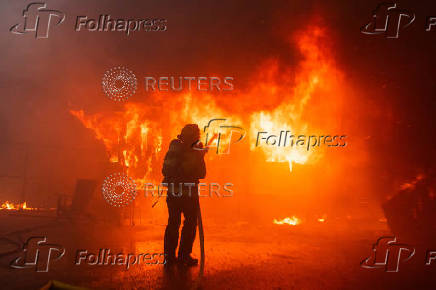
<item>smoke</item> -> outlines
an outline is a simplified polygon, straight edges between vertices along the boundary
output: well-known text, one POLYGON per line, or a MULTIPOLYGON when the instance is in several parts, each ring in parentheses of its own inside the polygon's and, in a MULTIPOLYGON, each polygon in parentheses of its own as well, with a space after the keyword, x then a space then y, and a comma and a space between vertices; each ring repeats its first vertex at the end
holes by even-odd
MULTIPOLYGON (((49 38, 37 40, 31 35, 15 35, 4 29, 0 33, 1 52, 0 87, 2 102, 0 109, 0 127, 2 134, 2 173, 22 172, 26 148, 32 148, 28 162, 35 165, 30 174, 36 179, 52 184, 69 184, 70 190, 77 176, 96 178, 107 157, 102 143, 71 114, 70 110, 83 110, 89 114, 116 114, 124 109, 103 96, 100 84, 105 71, 115 66, 123 65, 135 72, 139 79, 139 91, 129 102, 145 104, 149 108, 147 114, 158 114, 161 107, 177 110, 184 103, 170 94, 148 94, 141 90, 143 75, 201 75, 234 76, 236 92, 211 96, 216 107, 230 115, 263 110, 270 111, 283 104, 284 96, 290 97, 286 101, 293 102, 291 90, 297 86, 295 77, 303 56, 296 44, 294 34, 310 27, 324 27, 327 34, 323 43, 331 52, 331 57, 342 73, 342 83, 346 85, 341 92, 341 98, 334 98, 335 102, 316 107, 308 106, 305 116, 309 123, 323 123, 325 127, 340 130, 350 135, 356 166, 345 167, 347 155, 335 154, 335 163, 326 169, 316 168, 316 174, 327 183, 350 170, 358 171, 347 181, 338 181, 343 192, 359 190, 360 195, 373 195, 381 199, 395 189, 395 185, 434 158, 434 124, 431 120, 435 89, 431 78, 434 46, 429 35, 415 29, 394 41, 378 38, 369 38, 360 34, 359 29, 369 18, 377 3, 351 3, 347 1, 328 3, 317 1, 277 1, 269 3, 263 1, 206 3, 202 1, 175 2, 165 1, 145 2, 85 1, 47 1, 47 7, 65 12, 67 20, 59 26, 51 28, 49 38), (121 32, 74 32, 76 17, 81 15, 96 19, 103 14, 124 19, 154 17, 167 19, 168 30, 164 32, 133 32, 129 36, 121 32), (257 84, 266 80, 282 89, 268 98, 262 98, 264 91, 257 84), (38 165, 38 160, 49 160, 46 166, 38 165), (13 160, 6 157, 17 151, 13 160), (95 152, 100 152, 100 158, 93 158, 95 152), (410 42, 419 44, 411 48, 410 42)), ((15 1, 3 2, 0 12, 2 27, 9 27, 22 21, 22 11, 26 4, 15 1)), ((421 15, 425 15, 426 6, 417 7, 410 1, 401 4, 421 15)), ((295 179, 290 183, 298 183, 297 176, 304 180, 304 174, 287 175, 282 178, 295 179)), ((247 182, 261 174, 264 168, 258 167, 247 182)), ((280 186, 259 191, 286 191, 285 186, 280 186)), ((206 103, 210 97, 200 97, 194 101, 206 103)), ((314 94, 313 99, 326 98, 319 92, 314 94)), ((281 175, 275 171, 277 181, 281 175)))

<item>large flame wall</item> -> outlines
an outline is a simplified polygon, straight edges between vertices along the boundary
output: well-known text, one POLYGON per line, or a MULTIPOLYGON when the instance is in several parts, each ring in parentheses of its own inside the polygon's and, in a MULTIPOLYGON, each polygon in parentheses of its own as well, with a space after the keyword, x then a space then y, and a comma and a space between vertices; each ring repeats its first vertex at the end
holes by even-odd
POLYGON ((227 125, 240 126, 246 130, 247 136, 241 142, 231 145, 230 154, 217 155, 212 151, 207 154, 208 175, 206 181, 212 182, 233 183, 235 195, 249 196, 254 194, 281 195, 290 197, 294 208, 313 208, 318 211, 341 207, 345 209, 348 201, 335 196, 364 193, 366 186, 365 172, 351 181, 348 177, 349 171, 362 169, 367 159, 359 130, 346 122, 347 109, 354 107, 351 89, 344 79, 344 74, 336 65, 332 53, 332 48, 325 29, 317 26, 311 26, 291 37, 290 45, 296 47, 300 55, 298 65, 286 67, 275 58, 265 59, 251 79, 249 89, 241 90, 237 88, 224 96, 224 92, 214 94, 191 91, 149 93, 146 102, 129 101, 114 111, 87 113, 85 108, 73 108, 70 112, 81 121, 84 126, 94 131, 97 139, 105 144, 110 161, 122 163, 127 169, 127 173, 139 183, 150 182, 159 183, 162 178, 160 171, 163 157, 171 140, 176 137, 182 127, 188 123, 197 123, 202 129, 211 119, 224 118, 227 125), (310 136, 345 135, 347 145, 338 147, 316 146, 308 149, 304 146, 255 146, 258 131, 264 131, 277 135, 283 130, 289 130, 293 134, 310 136))

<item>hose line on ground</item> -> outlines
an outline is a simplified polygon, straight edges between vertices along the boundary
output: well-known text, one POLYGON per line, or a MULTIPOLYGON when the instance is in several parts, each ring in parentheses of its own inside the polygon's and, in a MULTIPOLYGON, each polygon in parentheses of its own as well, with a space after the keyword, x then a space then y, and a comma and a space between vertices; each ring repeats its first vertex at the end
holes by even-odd
POLYGON ((202 220, 200 204, 199 199, 198 200, 198 225, 199 231, 200 249, 201 253, 200 260, 200 266, 199 273, 197 279, 193 285, 193 289, 199 289, 201 286, 201 281, 203 277, 204 273, 205 256, 204 245, 204 230, 202 220))

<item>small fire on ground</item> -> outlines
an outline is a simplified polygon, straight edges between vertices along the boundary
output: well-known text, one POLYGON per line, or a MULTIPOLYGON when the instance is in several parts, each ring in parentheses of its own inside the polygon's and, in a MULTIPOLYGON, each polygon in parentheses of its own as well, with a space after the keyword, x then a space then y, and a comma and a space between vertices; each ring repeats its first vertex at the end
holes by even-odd
MULTIPOLYGON (((293 217, 287 217, 281 220, 274 219, 273 222, 275 224, 279 225, 283 225, 285 224, 294 226, 298 225, 302 223, 301 219, 295 216, 291 216, 293 217)), ((327 216, 325 215, 324 215, 316 220, 321 223, 327 222, 326 221, 327 216)))
POLYGON ((14 203, 7 201, 6 201, 1 204, 0 210, 33 210, 36 208, 31 208, 27 207, 27 206, 26 202, 20 203, 14 203))
POLYGON ((290 217, 292 218, 288 217, 287 217, 281 220, 274 219, 273 222, 275 224, 281 225, 286 224, 295 226, 301 223, 301 220, 298 218, 294 216, 290 217))

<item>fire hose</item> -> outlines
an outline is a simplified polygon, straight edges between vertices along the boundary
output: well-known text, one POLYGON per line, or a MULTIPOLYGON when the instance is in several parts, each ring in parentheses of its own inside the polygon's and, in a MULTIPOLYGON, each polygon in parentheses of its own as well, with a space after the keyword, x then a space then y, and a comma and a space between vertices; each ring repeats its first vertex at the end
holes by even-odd
MULTIPOLYGON (((193 285, 192 289, 196 289, 200 288, 202 279, 204 274, 205 255, 204 246, 204 230, 202 221, 201 210, 199 199, 197 199, 197 204, 198 214, 197 212, 198 220, 199 235, 200 245, 200 253, 201 251, 200 260, 200 265, 199 274, 196 281, 193 284, 193 285)), ((153 203, 152 208, 156 205, 159 200, 160 196, 161 195, 159 195, 157 200, 153 203)))
POLYGON ((201 287, 201 281, 203 277, 204 273, 205 256, 204 245, 204 232, 202 220, 200 204, 199 199, 198 200, 198 225, 199 231, 200 249, 201 253, 200 260, 200 265, 199 274, 196 281, 193 285, 193 289, 197 289, 201 287))
MULTIPOLYGON (((205 256, 204 245, 204 230, 202 220, 200 203, 199 198, 197 198, 198 220, 199 235, 200 245, 200 250, 201 254, 200 259, 200 265, 199 274, 196 281, 193 285, 193 289, 202 287, 201 286, 201 281, 203 277, 204 273, 205 256)), ((208 148, 203 148, 203 144, 201 142, 197 141, 197 142, 193 144, 197 144, 199 149, 203 149, 200 151, 203 152, 203 156, 208 152, 208 148)))

